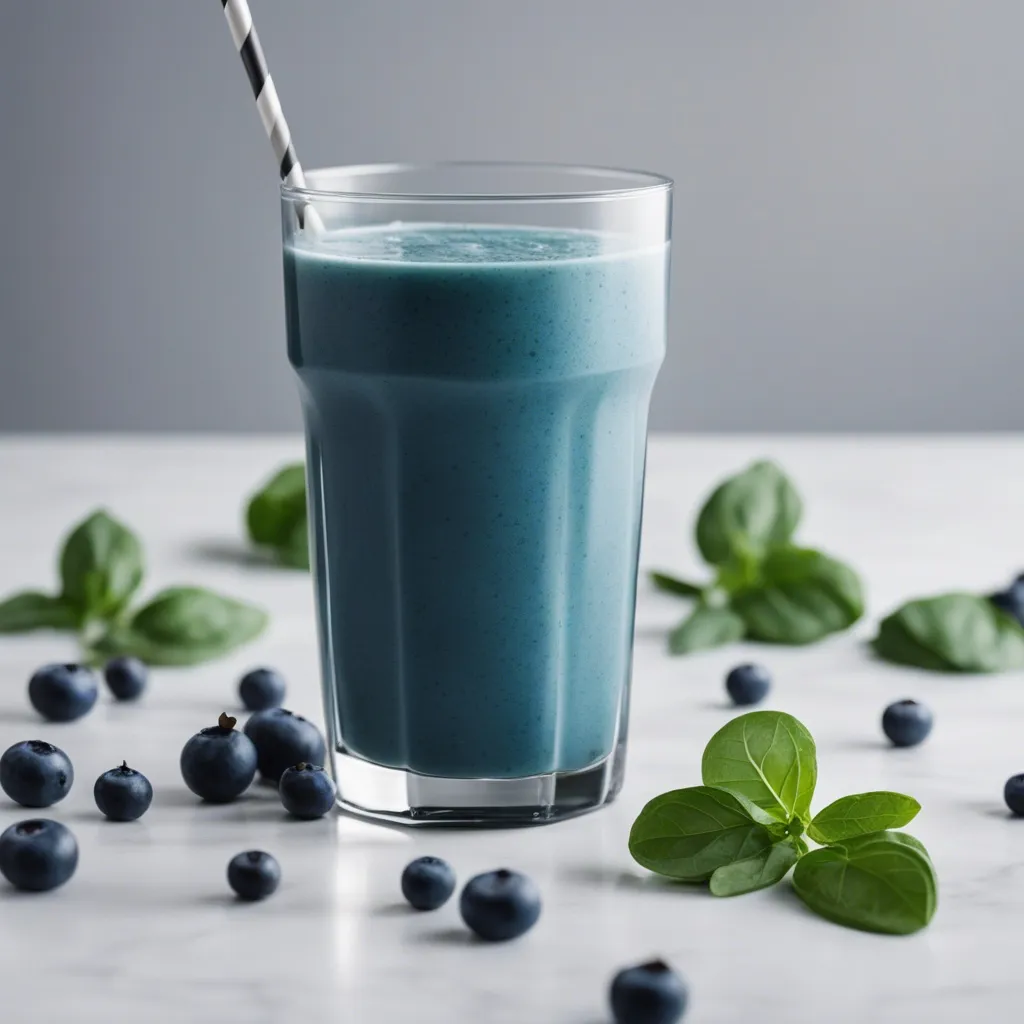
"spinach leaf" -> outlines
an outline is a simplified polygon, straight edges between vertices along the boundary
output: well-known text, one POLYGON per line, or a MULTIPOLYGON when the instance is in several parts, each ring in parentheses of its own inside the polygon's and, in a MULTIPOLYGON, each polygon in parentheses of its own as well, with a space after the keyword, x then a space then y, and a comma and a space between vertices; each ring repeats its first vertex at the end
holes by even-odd
POLYGON ((651 800, 642 810, 632 826, 629 839, 629 852, 639 864, 662 875, 691 882, 708 880, 719 867, 748 858, 772 845, 772 836, 763 825, 751 820, 744 808, 730 793, 709 786, 698 786, 666 793, 651 800))
POLYGON ((731 607, 745 622, 748 636, 755 640, 796 645, 814 642, 829 634, 846 629, 860 618, 864 611, 861 583, 856 573, 846 565, 815 550, 792 547, 771 550, 760 566, 760 578, 756 584, 741 589, 732 596, 731 607))
POLYGON ((814 741, 805 727, 789 714, 772 711, 758 711, 738 716, 718 731, 707 744, 702 761, 702 778, 705 785, 722 787, 741 794, 760 807, 776 820, 786 824, 797 818, 805 824, 810 818, 810 804, 816 782, 816 753, 814 741))
POLYGON ((778 466, 768 461, 759 461, 717 487, 707 500, 699 514, 696 525, 696 539, 699 550, 709 564, 719 566, 735 560, 759 559, 769 547, 789 543, 802 515, 802 503, 795 488, 778 466))
POLYGON ((26 591, 16 594, 0 603, 0 633, 19 633, 42 629, 73 631, 78 627, 79 614, 62 599, 38 592, 26 591))
POLYGON ((96 653, 108 657, 114 655, 132 655, 151 665, 186 666, 217 658, 256 637, 265 627, 268 617, 261 609, 198 587, 174 587, 162 592, 136 612, 127 624, 115 626, 95 644, 96 653))
POLYGON ((810 853, 803 837, 816 778, 816 755, 812 738, 800 722, 780 712, 753 712, 733 720, 713 737, 705 750, 702 768, 705 785, 666 793, 650 801, 635 821, 630 837, 630 852, 638 862, 656 872, 685 881, 709 880, 712 893, 719 896, 738 895, 778 883, 796 863, 793 886, 808 907, 834 922, 867 930, 903 934, 918 930, 928 924, 937 906, 937 883, 933 865, 923 845, 912 836, 885 828, 910 821, 920 809, 915 799, 883 791, 858 794, 835 801, 812 820, 807 833, 817 841, 835 843, 810 853))
POLYGON ((997 608, 986 598, 964 593, 952 593, 909 602, 882 620, 872 646, 879 656, 890 662, 938 671, 959 672, 997 672, 1024 667, 1024 629, 1013 617, 997 608))
POLYGON ((302 554, 305 549, 305 525, 307 510, 305 471, 303 462, 282 467, 250 500, 246 510, 246 523, 250 539, 255 545, 272 548, 283 563, 308 567, 308 553, 302 554))
POLYGON ((930 858, 892 833, 880 832, 847 840, 840 844, 813 851, 798 861, 793 879, 794 889, 807 906, 824 917, 849 927, 892 934, 909 934, 927 926, 937 907, 937 884, 930 858))
POLYGON ((748 858, 717 868, 710 878, 710 891, 717 896, 736 896, 769 887, 782 880, 801 855, 794 838, 790 837, 780 841, 748 858))
POLYGON ((740 640, 744 637, 745 628, 743 620, 728 608, 716 608, 704 606, 697 606, 689 617, 673 630, 669 637, 669 649, 672 654, 680 654, 717 647, 740 640))
POLYGON ((304 516, 296 523, 286 544, 279 548, 275 549, 276 556, 281 563, 290 567, 309 570, 310 566, 309 537, 306 517, 304 516))
POLYGON ((829 844, 862 835, 900 828, 909 823, 920 812, 920 803, 911 797, 894 792, 876 791, 847 796, 832 803, 815 815, 807 829, 807 835, 814 841, 821 844, 829 844))
MULTIPOLYGON (((91 514, 70 532, 63 545, 59 562, 63 591, 58 597, 35 591, 20 592, 0 603, 0 633, 26 632, 40 628, 77 631, 85 656, 91 660, 118 655, 134 655, 153 665, 189 665, 220 656, 257 636, 267 624, 267 613, 246 603, 197 587, 175 587, 161 593, 143 607, 130 612, 128 606, 143 577, 144 563, 141 545, 134 533, 101 509, 91 514)), ((305 519, 293 527, 286 555, 297 561, 305 547, 305 519)))
POLYGON ((930 855, 922 842, 912 835, 899 831, 891 831, 886 833, 888 837, 889 841, 896 842, 907 846, 915 850, 931 862, 930 855))
POLYGON ((749 818, 765 827, 773 837, 773 841, 778 839, 785 838, 788 834, 788 825, 771 816, 768 812, 741 793, 734 790, 721 787, 712 787, 721 789, 742 807, 749 818))
POLYGON ((80 624, 94 619, 105 620, 115 619, 126 606, 142 581, 144 570, 142 546, 133 532, 101 509, 93 513, 75 528, 65 540, 60 558, 62 589, 61 597, 65 604, 76 609, 80 624))

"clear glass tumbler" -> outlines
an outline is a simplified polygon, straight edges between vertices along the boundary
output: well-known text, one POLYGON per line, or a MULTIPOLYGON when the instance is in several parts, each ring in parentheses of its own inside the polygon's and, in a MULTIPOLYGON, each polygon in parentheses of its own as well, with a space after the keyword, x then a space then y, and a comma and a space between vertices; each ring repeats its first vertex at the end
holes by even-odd
POLYGON ((306 188, 283 186, 284 264, 289 359, 297 372, 306 428, 310 523, 327 728, 341 806, 360 815, 408 823, 519 824, 546 822, 599 807, 615 797, 623 778, 649 397, 665 350, 671 182, 657 175, 617 170, 534 165, 466 164, 340 167, 308 172, 306 188))

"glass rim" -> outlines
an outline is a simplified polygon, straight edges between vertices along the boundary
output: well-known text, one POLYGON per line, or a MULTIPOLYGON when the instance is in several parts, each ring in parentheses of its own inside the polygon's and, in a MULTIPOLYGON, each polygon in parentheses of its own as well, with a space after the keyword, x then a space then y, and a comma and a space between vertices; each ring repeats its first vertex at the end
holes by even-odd
POLYGON ((633 184, 592 189, 572 188, 562 191, 478 192, 434 192, 361 190, 356 188, 336 189, 318 189, 281 182, 281 198, 309 201, 339 200, 350 202, 401 203, 497 203, 582 202, 624 199, 671 191, 674 184, 672 178, 652 172, 598 165, 567 164, 544 162, 492 161, 436 161, 341 165, 314 168, 306 173, 312 175, 343 172, 352 177, 425 171, 462 170, 500 170, 545 172, 583 179, 590 177, 618 177, 633 184))

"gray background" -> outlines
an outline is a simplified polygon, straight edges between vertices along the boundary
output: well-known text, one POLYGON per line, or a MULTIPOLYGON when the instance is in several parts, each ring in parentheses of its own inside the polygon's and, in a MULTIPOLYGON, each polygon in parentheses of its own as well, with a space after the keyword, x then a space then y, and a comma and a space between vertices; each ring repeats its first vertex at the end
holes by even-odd
MULTIPOLYGON (((253 12, 304 164, 447 158, 551 160, 646 166, 677 178, 672 335, 652 414, 657 428, 733 430, 1024 429, 1024 2, 1020 0, 493 0, 252 0, 253 12)), ((38 2, 0 0, 0 123, 4 250, 0 285, 0 429, 279 429, 299 426, 298 406, 284 352, 275 173, 265 139, 217 0, 38 2)))

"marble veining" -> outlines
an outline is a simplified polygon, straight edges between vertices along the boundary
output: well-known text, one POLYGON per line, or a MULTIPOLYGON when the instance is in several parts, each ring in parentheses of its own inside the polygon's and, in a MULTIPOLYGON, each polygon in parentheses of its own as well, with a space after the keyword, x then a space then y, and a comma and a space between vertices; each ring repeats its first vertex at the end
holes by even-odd
MULTIPOLYGON (((693 1024, 742 1022, 1008 1022, 1020 1020, 1024 980, 1017 964, 1024 909, 1024 821, 1009 820, 1000 798, 1005 777, 1024 768, 1024 689, 1019 676, 946 678, 880 665, 863 648, 872 623, 807 650, 737 648, 676 661, 664 655, 664 632, 682 614, 679 603, 640 587, 628 779, 619 801, 606 811, 547 828, 509 832, 408 832, 340 818, 309 823, 288 821, 271 791, 258 787, 233 806, 201 807, 180 781, 176 760, 187 737, 237 705, 235 683, 246 667, 267 662, 287 673, 292 709, 320 720, 312 592, 303 574, 273 570, 246 554, 238 541, 240 500, 277 462, 302 454, 299 439, 24 439, 0 440, 0 592, 52 583, 55 542, 72 521, 101 503, 140 532, 150 561, 146 590, 174 582, 200 582, 246 596, 272 610, 272 627, 259 642, 226 660, 189 671, 160 671, 139 706, 115 705, 105 696, 88 719, 50 726, 33 715, 24 693, 29 674, 40 662, 72 656, 71 643, 51 636, 0 637, 0 746, 36 736, 59 744, 76 764, 72 794, 49 813, 73 829, 81 846, 80 870, 64 889, 37 897, 0 885, 0 1003, 3 1018, 112 1024, 350 1022, 598 1024, 607 1020, 606 985, 616 967, 657 953, 675 963, 691 983, 693 1024), (786 709, 808 724, 820 748, 817 808, 847 792, 889 787, 916 795, 924 809, 912 829, 930 848, 940 879, 940 907, 929 930, 903 940, 863 934, 830 925, 807 912, 787 887, 721 901, 700 889, 663 884, 633 865, 624 846, 630 823, 646 799, 665 789, 697 782, 702 745, 730 715, 721 686, 726 668, 751 656, 766 661, 777 679, 768 706, 786 709), (541 922, 524 940, 494 948, 469 940, 453 904, 433 914, 412 913, 402 903, 397 881, 405 861, 428 851, 450 859, 460 876, 507 864, 533 875, 546 898, 541 922), (92 781, 123 758, 149 776, 156 792, 151 810, 137 823, 107 824, 93 806, 92 781), (241 906, 230 895, 224 874, 230 855, 253 846, 270 850, 283 864, 283 886, 265 905, 241 906), (908 695, 929 702, 937 718, 931 739, 916 750, 889 750, 877 724, 884 704, 908 695)), ((986 589, 1023 568, 1024 439, 687 438, 655 438, 650 451, 641 563, 699 573, 688 530, 696 504, 713 482, 757 456, 776 456, 796 479, 808 504, 802 539, 848 559, 865 574, 873 617, 907 596, 954 587, 986 589)), ((30 814, 0 798, 0 829, 30 814)))

